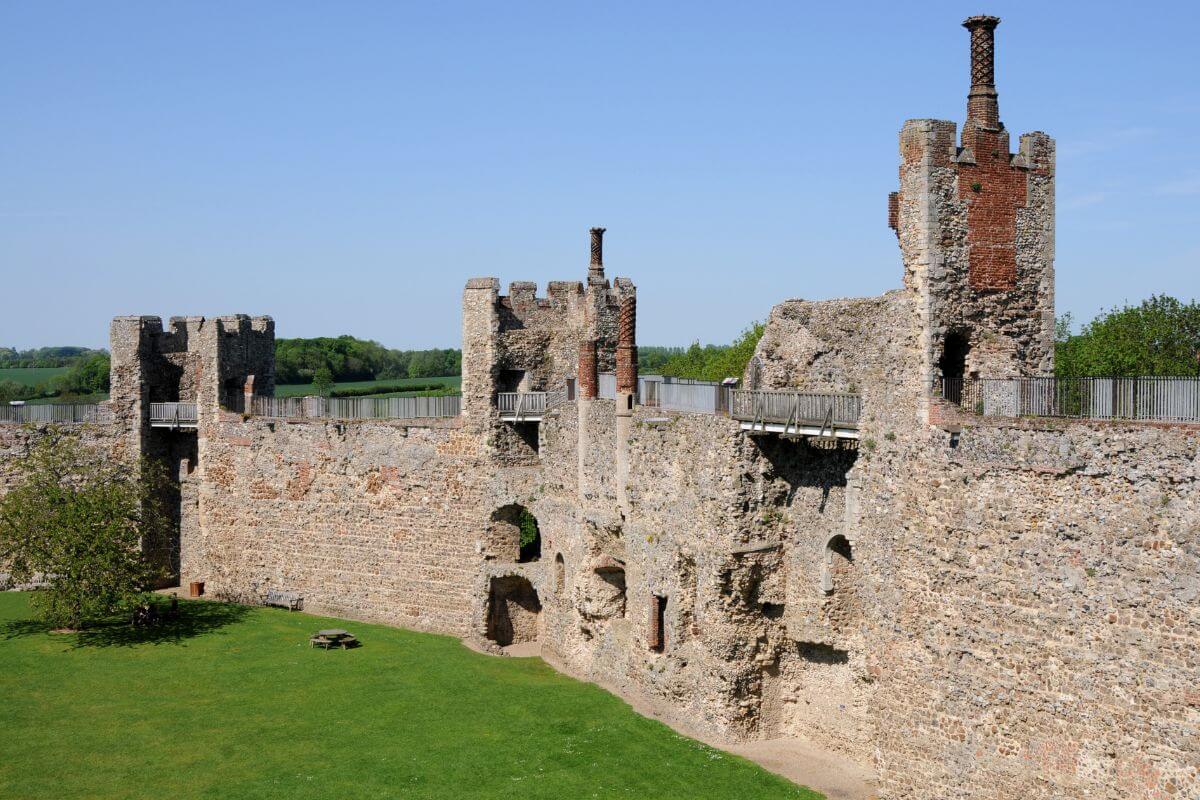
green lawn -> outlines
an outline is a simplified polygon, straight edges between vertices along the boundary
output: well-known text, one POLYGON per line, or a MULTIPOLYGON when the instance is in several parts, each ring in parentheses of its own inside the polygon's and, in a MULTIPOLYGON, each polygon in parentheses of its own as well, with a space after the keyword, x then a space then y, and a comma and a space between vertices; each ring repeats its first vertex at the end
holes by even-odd
POLYGON ((85 634, 52 634, 28 620, 27 594, 0 594, 0 798, 240 798, 688 798, 820 798, 749 763, 680 736, 659 723, 639 716, 615 696, 557 673, 537 659, 505 659, 473 653, 452 638, 271 610, 201 602, 185 603, 183 621, 146 639, 123 625, 85 634), (307 636, 329 626, 350 628, 365 644, 354 651, 310 650, 307 636))
MULTIPOLYGON (((383 386, 406 385, 424 385, 436 383, 457 389, 461 387, 461 376, 447 376, 428 378, 403 378, 368 381, 339 382, 335 384, 335 389, 344 389, 383 386)), ((312 384, 285 384, 276 386, 275 397, 287 397, 312 395, 316 393, 312 384)), ((404 396, 405 393, 381 393, 373 396, 385 397, 404 396)))
POLYGON ((69 371, 69 367, 58 367, 56 368, 0 368, 0 381, 11 381, 24 386, 35 386, 45 383, 51 379, 65 374, 69 371))

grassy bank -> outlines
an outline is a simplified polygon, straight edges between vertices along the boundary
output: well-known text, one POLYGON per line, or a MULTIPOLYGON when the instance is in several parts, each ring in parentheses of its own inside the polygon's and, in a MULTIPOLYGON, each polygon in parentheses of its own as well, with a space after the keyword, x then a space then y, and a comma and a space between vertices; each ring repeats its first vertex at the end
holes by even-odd
POLYGON ((553 671, 538 659, 505 659, 473 653, 451 638, 273 610, 201 602, 184 603, 182 621, 147 636, 124 625, 83 634, 53 634, 29 620, 26 594, 0 594, 0 797, 25 798, 520 798, 816 798, 820 798, 745 761, 680 736, 658 722, 641 717, 616 697, 553 671), (348 627, 365 644, 354 651, 310 650, 307 636, 321 627, 348 627))

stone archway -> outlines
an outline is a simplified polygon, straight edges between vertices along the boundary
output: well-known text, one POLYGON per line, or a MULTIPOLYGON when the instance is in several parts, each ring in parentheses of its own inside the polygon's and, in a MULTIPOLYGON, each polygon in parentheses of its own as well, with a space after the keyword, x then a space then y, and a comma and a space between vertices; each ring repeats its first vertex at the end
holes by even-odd
POLYGON ((484 552, 485 558, 506 562, 532 562, 540 559, 542 542, 537 519, 525 506, 515 503, 511 503, 497 509, 491 514, 488 525, 484 552))
POLYGON ((503 648, 515 644, 536 642, 539 638, 541 605, 537 592, 527 578, 517 575, 494 576, 490 579, 487 609, 486 638, 503 648))

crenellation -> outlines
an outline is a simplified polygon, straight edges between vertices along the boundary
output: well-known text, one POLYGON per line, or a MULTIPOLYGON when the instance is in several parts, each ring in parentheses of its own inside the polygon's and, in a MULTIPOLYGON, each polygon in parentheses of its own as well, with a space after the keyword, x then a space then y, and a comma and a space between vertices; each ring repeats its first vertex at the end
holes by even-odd
MULTIPOLYGON (((877 775, 878 797, 1062 798, 1196 796, 1200 789, 1191 742, 1200 741, 1197 684, 1200 582, 1200 425, 977 417, 934 397, 933 384, 956 377, 1046 375, 1053 370, 1055 141, 1042 132, 1024 134, 1011 154, 994 87, 994 17, 970 18, 972 67, 966 124, 910 119, 899 132, 899 187, 888 203, 904 266, 899 287, 876 297, 782 301, 773 307, 743 382, 754 389, 849 394, 862 402, 855 450, 820 437, 750 434, 732 417, 638 406, 636 288, 629 278, 604 277, 602 228, 591 228, 587 281, 551 281, 540 298, 535 283, 472 277, 462 293, 462 416, 437 420, 273 420, 242 412, 247 399, 274 391, 274 323, 270 317, 156 317, 117 317, 112 324, 112 418, 90 432, 117 457, 163 459, 172 469, 178 534, 170 561, 180 581, 203 580, 216 597, 257 604, 270 588, 301 593, 307 610, 460 636, 487 653, 536 642, 548 663, 626 696, 684 731, 732 740, 801 739, 877 775), (559 390, 574 377, 578 391, 531 422, 501 420, 497 393, 559 390), (191 432, 149 428, 148 403, 184 399, 199 403, 199 424, 191 432), (599 373, 616 369, 617 400, 599 398, 599 373), (536 520, 538 548, 522 548, 519 535, 530 514, 536 520)), ((10 483, 6 467, 38 430, 0 425, 0 491, 10 483)))

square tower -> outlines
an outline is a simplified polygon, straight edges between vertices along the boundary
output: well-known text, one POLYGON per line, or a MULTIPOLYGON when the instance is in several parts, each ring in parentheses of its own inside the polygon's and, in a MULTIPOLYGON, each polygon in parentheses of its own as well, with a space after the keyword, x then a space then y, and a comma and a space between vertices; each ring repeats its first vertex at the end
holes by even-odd
POLYGON ((999 18, 975 15, 963 23, 970 33, 971 79, 967 113, 960 142, 954 122, 924 119, 906 121, 900 135, 900 190, 889 197, 889 224, 897 233, 903 256, 906 287, 916 295, 926 380, 931 384, 968 378, 1035 376, 1053 372, 1054 297, 1054 141, 1041 131, 1021 135, 1017 152, 1011 153, 1009 135, 1000 119, 994 75, 994 34, 999 18))

